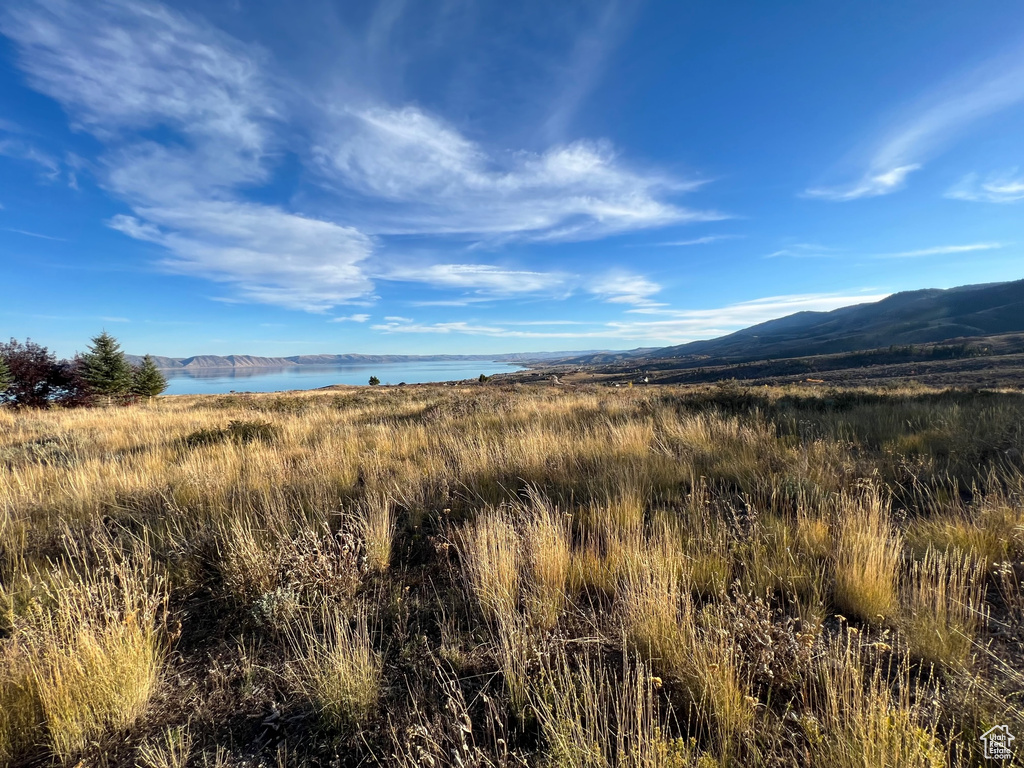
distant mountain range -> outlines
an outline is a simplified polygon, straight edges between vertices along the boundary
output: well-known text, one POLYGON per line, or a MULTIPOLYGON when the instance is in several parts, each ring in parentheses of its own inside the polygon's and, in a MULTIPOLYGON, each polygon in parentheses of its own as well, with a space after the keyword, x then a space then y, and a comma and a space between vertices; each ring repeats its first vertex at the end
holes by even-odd
POLYGON ((722 337, 653 350, 637 350, 615 353, 604 352, 565 359, 559 362, 577 364, 604 364, 627 363, 631 360, 679 360, 694 364, 720 364, 843 353, 897 346, 933 343, 966 337, 979 337, 1024 331, 1024 280, 1012 282, 972 285, 943 290, 929 289, 896 293, 880 301, 850 306, 827 312, 800 312, 753 326, 722 337))
MULTIPOLYGON (((835 354, 897 346, 935 343, 963 337, 984 337, 1024 331, 1024 280, 1010 282, 964 286, 945 290, 929 289, 897 293, 879 301, 850 306, 827 312, 801 312, 750 327, 722 337, 663 348, 645 348, 626 351, 603 350, 520 353, 493 355, 397 355, 323 354, 280 357, 198 355, 182 358, 152 356, 158 367, 168 370, 226 369, 328 365, 358 365, 442 361, 492 361, 529 364, 622 365, 632 362, 677 360, 684 367, 835 354)), ((141 361, 141 356, 127 355, 134 365, 141 361)))
MULTIPOLYGON (((570 357, 607 354, 598 350, 575 352, 551 352, 517 353, 494 355, 376 355, 354 354, 319 354, 282 357, 266 357, 247 355, 201 355, 179 358, 151 355, 158 368, 166 370, 184 369, 191 370, 203 369, 272 368, 282 368, 298 366, 329 365, 329 366, 448 361, 493 361, 511 363, 535 363, 570 357)), ((143 357, 139 355, 126 355, 128 361, 134 365, 141 363, 143 357)))

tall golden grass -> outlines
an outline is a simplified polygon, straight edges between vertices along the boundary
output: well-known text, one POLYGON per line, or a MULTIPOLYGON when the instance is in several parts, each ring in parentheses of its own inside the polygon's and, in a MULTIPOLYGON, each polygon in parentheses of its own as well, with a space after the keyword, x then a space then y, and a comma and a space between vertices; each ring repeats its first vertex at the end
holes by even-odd
POLYGON ((0 763, 138 765, 328 763, 341 752, 365 763, 420 765, 722 766, 740 764, 924 767, 979 763, 978 729, 1000 721, 1024 732, 1013 638, 1019 629, 1024 568, 1024 398, 1014 393, 718 387, 677 388, 512 387, 486 386, 373 388, 314 393, 165 398, 127 407, 31 412, 0 409, 0 763))
POLYGON ((290 642, 296 653, 290 668, 290 676, 301 693, 313 701, 320 715, 330 724, 341 727, 363 725, 374 712, 380 699, 381 687, 380 659, 371 639, 366 616, 362 613, 350 618, 337 609, 326 609, 316 615, 308 614, 290 627, 290 642))
POLYGON ((621 670, 611 671, 590 650, 574 653, 560 647, 546 656, 534 694, 534 706, 541 731, 549 753, 550 764, 572 768, 612 768, 616 766, 635 768, 660 768, 682 764, 679 753, 667 738, 668 722, 660 706, 655 680, 643 663, 625 664, 621 670))
POLYGON ((985 609, 982 597, 983 583, 980 569, 965 556, 952 549, 942 553, 930 548, 921 560, 912 564, 906 582, 906 616, 904 620, 904 630, 911 653, 927 663, 949 666, 965 664, 973 652, 977 634, 985 619, 985 609))
MULTIPOLYGON (((91 741, 109 732, 122 732, 138 721, 159 683, 165 648, 158 632, 164 596, 160 580, 150 573, 148 560, 138 565, 119 559, 124 555, 106 544, 88 570, 83 565, 59 567, 24 579, 13 634, 3 647, 0 686, 0 755, 10 759, 43 742, 58 758, 69 759, 82 751, 91 741)), ((149 553, 142 547, 133 554, 146 557, 149 553)))
POLYGON ((888 504, 875 489, 853 497, 841 497, 835 512, 839 518, 834 567, 834 600, 838 609, 851 616, 870 622, 885 622, 892 619, 898 608, 898 584, 902 537, 889 520, 888 504))
POLYGON ((814 764, 853 768, 864 766, 899 766, 903 768, 942 768, 952 759, 948 749, 923 720, 921 703, 935 693, 918 686, 904 658, 886 659, 872 646, 856 636, 839 636, 826 644, 813 676, 809 680, 806 698, 816 703, 815 716, 805 716, 802 721, 814 764), (899 682, 898 688, 889 685, 888 675, 899 682))

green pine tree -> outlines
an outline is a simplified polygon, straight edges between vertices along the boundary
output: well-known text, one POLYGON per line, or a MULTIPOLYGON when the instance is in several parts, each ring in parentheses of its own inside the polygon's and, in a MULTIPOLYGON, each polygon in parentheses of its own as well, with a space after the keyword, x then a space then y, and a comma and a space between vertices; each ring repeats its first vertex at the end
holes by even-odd
POLYGON ((0 393, 5 392, 12 382, 12 376, 4 358, 0 357, 0 393))
POLYGON ((131 390, 132 394, 144 397, 154 397, 166 390, 168 383, 166 379, 156 366, 149 354, 144 356, 142 364, 134 369, 131 390))
POLYGON ((128 394, 132 384, 132 369, 115 338, 105 331, 93 338, 88 353, 82 356, 82 370, 83 376, 93 393, 111 398, 128 394))
POLYGON ((369 379, 369 385, 374 386, 381 384, 379 378, 375 376, 371 376, 369 379))

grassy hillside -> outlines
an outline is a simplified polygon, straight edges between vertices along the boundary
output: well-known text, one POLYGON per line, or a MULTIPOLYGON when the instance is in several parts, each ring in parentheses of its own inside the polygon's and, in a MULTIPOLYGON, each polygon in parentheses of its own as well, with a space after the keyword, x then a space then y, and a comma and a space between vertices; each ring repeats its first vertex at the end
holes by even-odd
POLYGON ((962 337, 1024 332, 1024 285, 1023 281, 965 286, 944 290, 931 289, 898 293, 876 302, 845 307, 828 312, 802 312, 762 323, 719 338, 660 349, 649 354, 653 358, 683 358, 694 355, 706 356, 722 362, 830 354, 894 346, 932 343, 962 337))
POLYGON ((0 413, 0 763, 130 766, 338 765, 459 766, 913 766, 982 765, 980 733, 1000 723, 1024 739, 1024 398, 1019 394, 897 388, 843 391, 737 387, 582 388, 483 386, 351 389, 331 393, 178 397, 125 408, 0 413))

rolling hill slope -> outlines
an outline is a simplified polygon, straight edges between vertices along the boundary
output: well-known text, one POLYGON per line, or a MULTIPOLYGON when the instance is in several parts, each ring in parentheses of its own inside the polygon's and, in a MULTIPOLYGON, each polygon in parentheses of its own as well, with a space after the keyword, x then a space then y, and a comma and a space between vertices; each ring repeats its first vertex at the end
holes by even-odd
POLYGON ((802 312, 762 323, 719 338, 659 349, 643 356, 649 359, 701 357, 730 362, 840 353, 899 345, 934 343, 962 337, 974 337, 1024 331, 1024 280, 1013 282, 964 286, 945 290, 929 289, 894 294, 880 301, 841 308, 830 312, 802 312))

